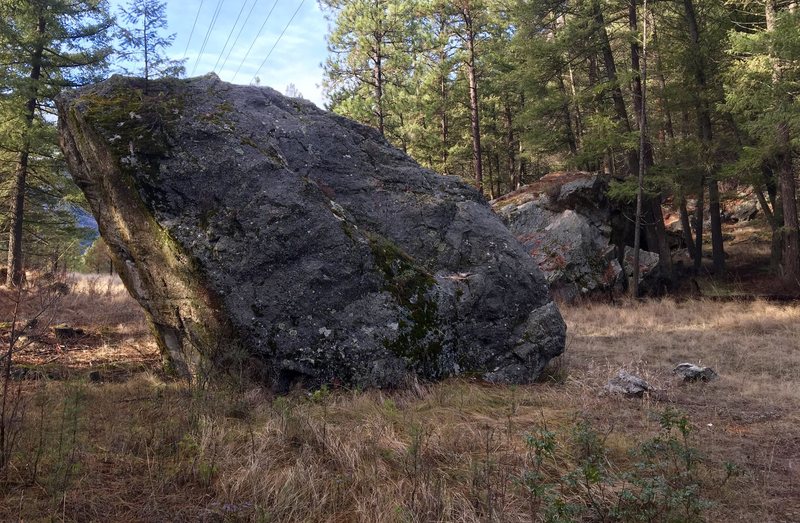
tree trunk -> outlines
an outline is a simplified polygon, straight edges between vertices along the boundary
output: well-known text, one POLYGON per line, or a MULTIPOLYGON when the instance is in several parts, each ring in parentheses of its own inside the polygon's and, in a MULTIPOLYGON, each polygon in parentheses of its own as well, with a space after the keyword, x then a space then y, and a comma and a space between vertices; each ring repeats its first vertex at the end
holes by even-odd
MULTIPOLYGON (((448 167, 449 151, 448 147, 449 139, 448 102, 448 93, 447 74, 445 70, 445 65, 447 61, 447 52, 444 43, 438 53, 440 107, 439 108, 440 129, 441 151, 440 149, 441 170, 443 174, 448 174, 448 167)), ((439 34, 445 34, 446 28, 446 17, 441 17, 439 24, 439 34)))
MULTIPOLYGON (((635 111, 639 115, 640 147, 638 162, 643 162, 644 169, 640 168, 640 172, 647 170, 654 165, 653 150, 647 132, 645 98, 646 64, 644 60, 640 60, 640 48, 636 39, 631 40, 631 62, 632 70, 641 73, 633 76, 633 98, 635 111)), ((659 256, 659 266, 662 274, 670 280, 672 279, 672 273, 671 252, 668 244, 661 205, 661 193, 651 197, 647 197, 645 203, 647 220, 645 225, 647 232, 649 250, 657 250, 659 256)), ((629 25, 633 32, 638 29, 638 20, 635 0, 630 0, 629 9, 629 25)))
POLYGON ((685 197, 680 197, 679 209, 680 215, 680 220, 684 242, 686 243, 688 252, 691 259, 695 260, 697 256, 693 235, 691 229, 690 220, 685 197))
POLYGON ((475 36, 472 17, 469 9, 465 9, 462 14, 464 20, 468 55, 466 64, 469 87, 470 119, 471 126, 473 161, 474 174, 477 187, 479 191, 483 192, 483 173, 481 144, 479 102, 476 67, 477 53, 475 45, 475 36))
POLYGON ((800 224, 798 224, 798 214, 796 198, 796 184, 793 169, 789 129, 788 123, 785 121, 778 123, 776 135, 778 146, 781 150, 778 168, 778 175, 780 187, 781 201, 783 212, 783 228, 782 243, 783 251, 782 262, 784 279, 793 285, 800 286, 800 224))
MULTIPOLYGON (((705 61, 700 44, 700 37, 693 0, 683 0, 684 10, 691 42, 696 58, 692 63, 698 92, 696 101, 698 125, 698 135, 707 152, 712 151, 713 133, 709 106, 704 95, 707 90, 707 85, 705 61)), ((709 172, 710 176, 706 177, 709 193, 709 211, 711 222, 712 248, 712 255, 715 274, 722 275, 725 270, 725 258, 722 232, 718 183, 714 174, 709 172)), ((702 224, 700 222, 698 231, 702 232, 702 224)), ((702 237, 698 241, 701 245, 702 237)), ((703 251, 698 250, 698 255, 703 251)))
POLYGON ((724 247, 722 233, 720 196, 718 184, 717 180, 712 176, 708 180, 710 225, 712 240, 712 254, 714 273, 721 276, 725 271, 725 260, 724 247))
POLYGON ((512 191, 519 188, 516 165, 515 142, 512 111, 509 101, 507 99, 504 105, 504 114, 506 130, 506 143, 509 178, 509 190, 512 191))
POLYGON ((382 36, 376 35, 375 61, 373 71, 374 92, 376 107, 376 114, 378 121, 378 129, 381 135, 385 137, 385 127, 384 123, 385 117, 383 107, 383 78, 381 40, 382 36))
MULTIPOLYGON (((592 6, 593 16, 595 24, 595 29, 599 37, 599 43, 604 62, 607 77, 611 86, 611 91, 616 119, 621 126, 623 132, 630 133, 632 129, 628 118, 627 111, 621 89, 618 80, 617 71, 612 50, 599 0, 592 0, 592 6)), ((636 176, 639 171, 638 151, 634 149, 626 152, 626 167, 630 175, 636 176)))
MULTIPOLYGON (((571 123, 576 149, 577 150, 581 149, 582 145, 583 130, 582 111, 577 93, 575 77, 572 65, 569 59, 566 60, 567 72, 567 77, 569 81, 569 112, 573 119, 571 123)), ((559 20, 561 28, 567 25, 566 16, 562 14, 559 20)))
POLYGON ((771 230, 771 241, 770 264, 770 269, 776 271, 780 271, 783 252, 782 246, 781 229, 782 224, 780 219, 781 217, 775 207, 771 207, 763 193, 760 186, 755 185, 753 188, 757 198, 764 213, 771 230))
MULTIPOLYGON (((660 53, 656 53, 655 60, 655 64, 657 72, 657 77, 659 85, 659 95, 661 107, 664 117, 664 131, 670 143, 674 143, 675 135, 671 112, 668 103, 666 93, 666 83, 661 64, 660 53)), ((657 35, 655 22, 654 21, 652 34, 654 46, 657 48, 657 35)))
POLYGON ((704 200, 704 177, 701 176, 700 185, 696 201, 695 218, 695 250, 696 256, 694 260, 694 267, 695 273, 699 273, 701 269, 703 252, 702 246, 703 240, 704 200))
MULTIPOLYGON (((800 286, 800 225, 798 219, 796 196, 796 184, 794 174, 792 156, 792 149, 789 124, 785 119, 781 119, 775 125, 775 138, 777 149, 776 159, 778 180, 783 214, 782 255, 782 276, 785 281, 795 286, 800 286)), ((765 0, 765 11, 767 31, 771 33, 775 31, 777 9, 774 0, 765 0)), ((772 76, 773 86, 778 88, 783 79, 783 72, 779 62, 770 49, 770 56, 772 64, 772 76)), ((791 106, 793 101, 791 94, 787 94, 783 98, 778 100, 779 111, 791 106)))
MULTIPOLYGON (((635 36, 630 39, 631 67, 631 71, 633 71, 632 86, 632 99, 634 112, 637 116, 642 114, 642 109, 643 97, 640 58, 640 46, 635 36)), ((636 35, 638 28, 638 21, 636 3, 637 0, 629 0, 629 27, 633 35, 636 35)), ((641 115, 638 122, 640 128, 641 122, 641 115)))
POLYGON ((144 14, 142 18, 143 30, 143 36, 144 66, 144 74, 145 86, 144 91, 146 95, 148 93, 149 81, 150 77, 149 68, 150 61, 149 56, 148 33, 148 29, 147 25, 148 19, 148 10, 146 7, 143 12, 144 14))
POLYGON ((17 159, 12 192, 11 225, 9 234, 8 249, 7 276, 6 283, 8 287, 17 287, 22 283, 24 272, 22 253, 24 207, 31 142, 30 144, 30 131, 34 119, 38 95, 38 84, 41 74, 41 65, 44 46, 44 35, 46 24, 44 16, 38 16, 37 31, 39 38, 33 51, 31 62, 32 67, 30 75, 31 85, 31 91, 25 106, 24 122, 25 128, 23 132, 22 146, 17 159))
POLYGON ((573 123, 572 116, 568 99, 569 99, 563 79, 562 74, 559 72, 556 76, 563 101, 561 108, 566 135, 567 142, 572 156, 577 155, 577 141, 575 132, 573 128, 573 123))
POLYGON ((500 155, 495 149, 493 156, 495 163, 495 168, 496 176, 495 181, 496 189, 492 198, 499 197, 502 193, 502 181, 503 177, 501 175, 502 173, 500 155))
POLYGON ((448 174, 448 145, 449 127, 447 111, 447 81, 446 76, 442 73, 440 77, 440 97, 441 95, 440 120, 441 148, 440 154, 442 166, 442 170, 443 174, 448 174))
POLYGON ((490 200, 495 199, 495 191, 494 182, 496 174, 493 170, 494 164, 492 160, 492 155, 488 153, 487 164, 487 173, 488 189, 488 196, 490 200))

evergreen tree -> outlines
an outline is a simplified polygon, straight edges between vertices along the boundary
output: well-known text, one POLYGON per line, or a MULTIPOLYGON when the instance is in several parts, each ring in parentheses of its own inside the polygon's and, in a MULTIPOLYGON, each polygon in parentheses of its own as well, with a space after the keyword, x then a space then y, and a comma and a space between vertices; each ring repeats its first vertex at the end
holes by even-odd
POLYGON ((732 171, 753 181, 762 206, 773 230, 773 254, 779 259, 783 277, 794 286, 800 285, 800 239, 798 235, 798 217, 796 197, 794 157, 798 151, 797 138, 800 134, 800 112, 795 95, 800 89, 800 13, 797 9, 781 8, 771 0, 758 4, 747 4, 739 7, 748 14, 748 31, 732 31, 730 37, 731 48, 736 57, 729 73, 726 88, 726 106, 734 115, 736 124, 744 133, 744 148, 732 171), (771 203, 762 195, 765 186, 771 203))
POLYGON ((324 65, 324 86, 332 102, 331 108, 362 122, 372 124, 384 136, 387 132, 388 121, 392 116, 391 98, 386 94, 391 87, 403 86, 409 69, 413 45, 414 17, 413 3, 404 0, 320 0, 320 4, 326 9, 333 26, 328 38, 329 57, 324 65))
POLYGON ((704 244, 703 223, 710 218, 711 248, 715 272, 721 275, 726 265, 721 222, 724 189, 751 183, 773 229, 775 258, 789 280, 800 280, 800 244, 794 203, 798 125, 798 11, 794 0, 731 3, 720 0, 682 0, 677 4, 650 2, 645 14, 640 0, 470 0, 406 3, 399 0, 325 0, 320 2, 331 10, 330 58, 326 66, 328 92, 335 111, 376 127, 425 166, 472 180, 492 198, 550 171, 575 168, 602 171, 613 176, 611 196, 632 203, 640 165, 644 167, 643 233, 645 249, 658 252, 663 273, 671 274, 671 255, 663 223, 662 202, 671 197, 680 215, 682 233, 697 270, 701 268, 704 244), (648 24, 649 76, 646 86, 639 75, 644 16, 648 24), (651 92, 645 125, 640 123, 643 92, 651 92), (694 199, 694 218, 688 213, 694 199))
POLYGON ((166 3, 158 0, 130 0, 127 6, 119 8, 123 24, 118 26, 118 37, 120 41, 121 48, 117 56, 118 61, 122 62, 123 69, 127 71, 129 64, 134 64, 132 71, 144 77, 146 86, 149 80, 162 77, 181 76, 185 74, 185 60, 176 60, 168 58, 165 53, 172 44, 176 35, 172 34, 165 36, 161 34, 167 28, 166 3))
MULTIPOLYGON (((79 85, 95 80, 104 72, 111 49, 108 45, 107 33, 112 24, 105 1, 100 0, 10 0, 0 4, 0 50, 4 67, 0 72, 4 89, 2 99, 3 120, 13 131, 3 135, 3 149, 13 159, 2 166, 6 192, 10 201, 8 209, 8 285, 19 285, 23 275, 23 234, 26 202, 30 199, 28 188, 33 174, 34 181, 43 182, 43 174, 54 155, 55 136, 52 119, 44 116, 54 112, 52 100, 62 88, 79 85)), ((47 192, 47 182, 39 186, 47 192)))

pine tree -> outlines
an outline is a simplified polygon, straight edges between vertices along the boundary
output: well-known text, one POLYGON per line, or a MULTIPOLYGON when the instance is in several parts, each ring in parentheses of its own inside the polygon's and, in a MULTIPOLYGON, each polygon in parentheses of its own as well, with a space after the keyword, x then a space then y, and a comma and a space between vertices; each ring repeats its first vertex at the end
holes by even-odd
POLYGON ((131 70, 144 78, 146 87, 149 80, 164 77, 177 77, 185 74, 185 60, 176 60, 168 58, 165 53, 175 39, 175 33, 165 36, 161 33, 167 28, 166 3, 156 0, 130 0, 126 7, 119 8, 123 24, 118 26, 118 37, 120 41, 121 49, 116 58, 122 63, 122 68, 127 71, 131 70))
POLYGON ((800 129, 800 112, 794 95, 800 88, 800 11, 780 8, 771 0, 759 4, 748 4, 742 7, 755 30, 731 31, 730 43, 736 58, 729 74, 726 86, 726 106, 733 114, 737 124, 744 134, 744 147, 733 169, 739 175, 755 172, 756 193, 773 229, 773 254, 779 258, 783 277, 794 286, 800 285, 800 244, 793 158, 797 151, 796 138, 800 129), (771 205, 761 191, 765 185, 770 198, 771 205))
POLYGON ((107 43, 107 33, 112 24, 105 2, 98 0, 19 0, 0 3, 0 49, 5 67, 1 74, 6 89, 2 107, 16 132, 5 135, 3 149, 12 152, 9 189, 10 197, 9 214, 8 271, 6 283, 10 286, 20 285, 23 274, 23 230, 29 175, 45 163, 55 143, 52 122, 44 116, 53 113, 52 100, 62 88, 79 85, 97 79, 104 69, 111 50, 107 43))
POLYGON ((332 102, 331 108, 356 120, 373 125, 383 135, 387 135, 388 120, 392 117, 391 100, 386 98, 390 86, 403 86, 409 70, 414 29, 413 4, 405 0, 321 0, 320 4, 328 10, 328 17, 333 23, 332 31, 328 36, 328 47, 330 55, 324 65, 324 87, 332 102))

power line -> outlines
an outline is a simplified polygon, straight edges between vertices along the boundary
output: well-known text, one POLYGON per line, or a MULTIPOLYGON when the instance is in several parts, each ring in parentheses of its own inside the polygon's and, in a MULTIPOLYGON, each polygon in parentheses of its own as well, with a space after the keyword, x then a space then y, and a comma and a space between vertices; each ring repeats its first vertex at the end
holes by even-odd
POLYGON ((220 61, 234 32, 244 10, 249 0, 244 0, 244 1, 235 21, 217 60, 214 66, 213 70, 216 71, 220 61))
POLYGON ((258 2, 258 0, 255 0, 251 7, 245 20, 245 21, 240 28, 238 33, 225 58, 222 65, 221 69, 224 69, 226 64, 242 33, 247 22, 250 18, 252 14, 254 9, 258 2))
POLYGON ((297 8, 289 20, 270 50, 267 54, 263 61, 254 75, 255 78, 266 63, 273 51, 276 47, 282 38, 296 16, 306 0, 301 0, 301 1, 297 8))
POLYGON ((246 60, 264 28, 268 21, 278 2, 278 0, 275 1, 266 18, 262 24, 256 36, 247 51, 244 57, 240 63, 234 76, 231 82, 235 81, 242 66, 246 60))
POLYGON ((204 0, 201 0, 190 32, 189 38, 187 41, 186 47, 183 58, 185 59, 188 53, 188 49, 199 18, 200 12, 201 12, 204 0))
POLYGON ((224 4, 224 0, 218 0, 218 2, 211 20, 209 27, 207 31, 196 60, 194 67, 192 71, 192 75, 194 75, 198 65, 201 57, 206 47, 206 46, 217 20, 223 4, 224 4))

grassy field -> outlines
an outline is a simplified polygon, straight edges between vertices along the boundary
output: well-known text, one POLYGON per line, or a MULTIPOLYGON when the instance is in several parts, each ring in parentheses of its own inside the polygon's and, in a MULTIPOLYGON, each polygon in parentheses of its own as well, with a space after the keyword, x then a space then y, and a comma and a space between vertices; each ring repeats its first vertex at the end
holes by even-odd
MULTIPOLYGON (((5 396, 17 414, 5 422, 6 440, 14 442, 3 473, 0 519, 4 521, 474 521, 800 521, 800 341, 800 305, 761 302, 657 301, 611 305, 591 303, 561 307, 569 328, 566 354, 552 364, 539 384, 506 388, 467 380, 413 385, 405 391, 301 390, 282 397, 234 381, 196 389, 164 378, 140 311, 115 279, 82 277, 46 311, 49 324, 68 323, 85 331, 80 337, 64 343, 44 333, 24 340, 14 360, 23 371, 15 375, 5 396), (641 399, 605 395, 602 386, 621 368, 647 379, 657 390, 641 399), (683 360, 712 366, 721 378, 711 383, 683 384, 672 376, 671 369, 683 360)), ((45 300, 28 296, 21 317, 34 312, 45 300)), ((10 316, 11 294, 3 294, 2 317, 10 316)))

